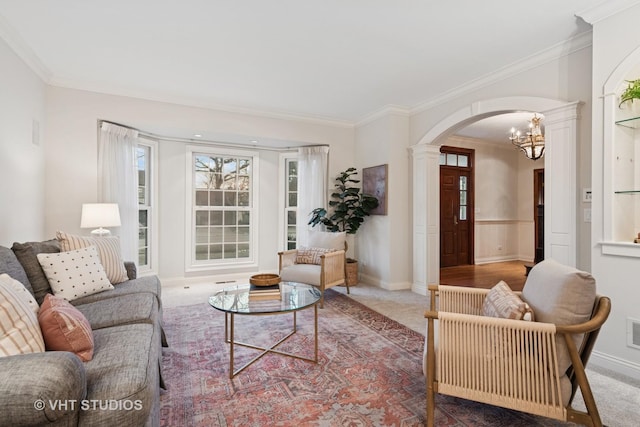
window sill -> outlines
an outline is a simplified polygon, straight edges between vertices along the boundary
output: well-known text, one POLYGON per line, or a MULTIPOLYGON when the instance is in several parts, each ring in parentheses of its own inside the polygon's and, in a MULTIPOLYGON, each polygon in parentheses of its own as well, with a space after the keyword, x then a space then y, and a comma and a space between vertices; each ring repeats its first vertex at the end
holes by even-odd
POLYGON ((630 257, 640 258, 640 244, 625 242, 600 242, 601 250, 603 255, 621 256, 630 257))

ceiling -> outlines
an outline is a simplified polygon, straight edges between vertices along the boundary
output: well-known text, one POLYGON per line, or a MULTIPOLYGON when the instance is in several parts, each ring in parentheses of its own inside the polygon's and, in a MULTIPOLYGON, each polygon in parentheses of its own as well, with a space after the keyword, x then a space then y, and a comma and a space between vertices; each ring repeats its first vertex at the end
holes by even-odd
MULTIPOLYGON (((599 0, 539 0, 532 2, 505 0, 463 1, 390 0, 181 0, 114 0, 102 2, 79 0, 0 0, 0 35, 51 85, 199 106, 327 119, 353 124, 386 107, 397 106, 411 110, 438 99, 450 92, 592 29, 574 15, 603 1, 599 0)), ((503 136, 513 124, 500 127, 503 136)))

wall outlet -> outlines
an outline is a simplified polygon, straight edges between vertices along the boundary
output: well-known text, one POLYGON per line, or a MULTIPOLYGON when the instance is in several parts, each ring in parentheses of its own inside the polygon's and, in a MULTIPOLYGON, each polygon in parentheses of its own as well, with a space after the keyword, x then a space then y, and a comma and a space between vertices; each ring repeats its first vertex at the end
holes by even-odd
POLYGON ((500 251, 503 249, 502 245, 498 245, 497 250, 500 251))

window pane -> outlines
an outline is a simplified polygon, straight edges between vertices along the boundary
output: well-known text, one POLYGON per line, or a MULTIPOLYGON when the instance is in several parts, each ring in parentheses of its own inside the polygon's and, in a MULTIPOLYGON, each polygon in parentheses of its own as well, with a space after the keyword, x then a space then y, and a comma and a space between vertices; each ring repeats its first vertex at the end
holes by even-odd
POLYGON ((289 202, 289 207, 297 207, 297 193, 290 193, 288 198, 289 202))
POLYGON ((248 159, 241 159, 240 158, 239 163, 238 173, 242 175, 249 175, 251 171, 250 162, 248 159))
POLYGON ((460 191, 460 205, 467 205, 467 192, 465 191, 460 191))
POLYGON ((457 155, 455 154, 451 154, 447 153, 446 156, 446 164, 449 166, 457 166, 457 155))
POLYGON ((460 190, 467 190, 467 177, 465 176, 460 176, 460 182, 459 180, 460 190))
POLYGON ((208 243, 209 241, 209 237, 208 239, 209 233, 209 228, 207 227, 196 227, 196 242, 197 244, 202 243, 208 243))
POLYGON ((142 266, 143 265, 148 265, 148 253, 147 249, 140 249, 139 252, 138 261, 138 265, 142 266))
POLYGON ((233 242, 237 242, 237 227, 225 227, 224 230, 224 242, 227 243, 233 242))
POLYGON ((209 250, 210 248, 210 259, 222 259, 222 247, 221 243, 216 245, 210 245, 209 250))
POLYGON ((223 221, 222 220, 223 216, 223 212, 221 211, 214 211, 210 212, 210 224, 213 225, 222 225, 223 221))
POLYGON ((209 212, 207 211, 197 211, 196 214, 196 226, 204 226, 209 225, 209 212))
POLYGON ((208 246, 206 245, 196 245, 196 250, 195 252, 196 260, 207 260, 208 258, 208 246))
POLYGON ((250 225, 250 212, 246 211, 238 211, 237 214, 238 221, 238 225, 250 225))
POLYGON ((248 227, 238 227, 237 230, 238 232, 237 237, 237 241, 240 242, 249 242, 250 232, 250 228, 248 227))
POLYGON ((241 206, 245 207, 249 206, 249 192, 239 192, 238 195, 238 202, 237 206, 241 206))
POLYGON ((238 257, 237 256, 237 250, 236 252, 237 245, 235 244, 225 244, 224 247, 223 245, 224 249, 223 257, 227 259, 234 258, 238 257))
POLYGON ((141 228, 138 233, 139 238, 138 241, 138 247, 141 248, 145 248, 147 245, 147 229, 141 228))
POLYGON ((223 228, 221 227, 211 227, 209 230, 209 242, 214 243, 222 243, 223 239, 223 228))
POLYGON ((224 214, 224 225, 236 225, 236 219, 237 213, 234 211, 225 211, 224 214))
POLYGON ((208 191, 196 191, 196 206, 208 206, 208 191))
POLYGON ((439 160, 439 164, 442 165, 446 165, 446 154, 444 153, 440 153, 439 160))
POLYGON ((221 191, 210 191, 210 206, 222 206, 223 204, 223 192, 221 191))
POLYGON ((458 155, 458 166, 461 167, 467 167, 468 165, 468 156, 466 155, 458 155))
POLYGON ((227 206, 237 206, 237 193, 234 191, 225 191, 224 194, 224 205, 227 206))
POLYGON ((297 191, 298 186, 297 177, 290 177, 289 180, 288 190, 291 191, 297 191))
POLYGON ((243 243, 239 244, 238 243, 237 249, 238 247, 238 258, 248 258, 250 255, 249 248, 249 244, 243 243))
POLYGON ((287 214, 287 224, 291 225, 295 225, 296 223, 297 212, 295 211, 288 211, 287 214))
POLYGON ((287 240, 290 241, 295 242, 296 240, 297 235, 296 232, 296 227, 294 226, 291 226, 287 227, 287 240))
POLYGON ((250 181, 248 176, 239 176, 237 181, 238 185, 237 186, 238 190, 249 190, 249 185, 250 181))
POLYGON ((146 209, 140 209, 138 213, 139 227, 147 227, 148 225, 148 213, 146 209))

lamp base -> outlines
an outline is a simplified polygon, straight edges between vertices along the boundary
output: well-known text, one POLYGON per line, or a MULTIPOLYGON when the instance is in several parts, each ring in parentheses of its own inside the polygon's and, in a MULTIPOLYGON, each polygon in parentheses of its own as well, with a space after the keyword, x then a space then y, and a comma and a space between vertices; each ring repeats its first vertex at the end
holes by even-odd
POLYGON ((99 237, 103 237, 107 236, 111 234, 110 230, 100 227, 100 228, 92 230, 91 233, 93 235, 99 237))

